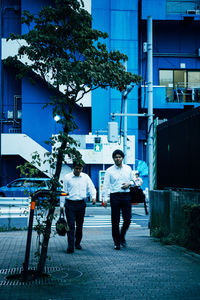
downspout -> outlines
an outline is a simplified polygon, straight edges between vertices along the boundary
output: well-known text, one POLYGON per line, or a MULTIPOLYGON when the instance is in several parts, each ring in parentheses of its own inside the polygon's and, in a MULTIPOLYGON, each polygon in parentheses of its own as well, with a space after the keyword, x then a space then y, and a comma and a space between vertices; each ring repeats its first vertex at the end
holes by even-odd
POLYGON ((2 128, 3 110, 3 78, 2 61, 2 45, 3 27, 3 16, 4 4, 4 0, 1 1, 1 5, 0 28, 0 185, 2 185, 2 168, 3 170, 2 163, 2 153, 1 149, 2 139, 2 128))

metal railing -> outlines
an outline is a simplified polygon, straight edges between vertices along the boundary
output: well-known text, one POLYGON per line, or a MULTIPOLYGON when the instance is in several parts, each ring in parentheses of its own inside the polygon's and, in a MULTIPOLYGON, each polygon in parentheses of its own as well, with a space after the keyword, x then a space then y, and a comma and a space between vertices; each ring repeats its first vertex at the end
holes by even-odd
POLYGON ((175 87, 177 88, 166 87, 166 101, 169 102, 176 102, 180 103, 185 102, 200 102, 200 87, 186 87, 186 88, 179 86, 175 87))
POLYGON ((28 197, 15 197, 17 198, 11 197, 0 197, 0 227, 8 228, 27 228, 28 226, 29 215, 30 207, 30 198, 28 197))

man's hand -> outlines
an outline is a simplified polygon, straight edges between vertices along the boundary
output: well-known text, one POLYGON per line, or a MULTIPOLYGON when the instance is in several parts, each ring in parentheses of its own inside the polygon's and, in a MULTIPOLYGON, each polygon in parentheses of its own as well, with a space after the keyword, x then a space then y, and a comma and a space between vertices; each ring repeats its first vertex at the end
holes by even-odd
POLYGON ((92 204, 95 205, 96 203, 96 198, 93 198, 92 200, 92 204))
POLYGON ((105 208, 107 208, 107 200, 105 203, 102 199, 102 206, 105 208))

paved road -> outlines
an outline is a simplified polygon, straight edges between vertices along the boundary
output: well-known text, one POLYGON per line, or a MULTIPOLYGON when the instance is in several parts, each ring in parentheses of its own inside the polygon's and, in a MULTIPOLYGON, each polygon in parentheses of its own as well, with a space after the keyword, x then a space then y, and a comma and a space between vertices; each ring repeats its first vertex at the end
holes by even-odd
MULTIPOLYGON (((95 228, 99 227, 106 228, 110 228, 111 226, 111 211, 110 207, 106 208, 99 206, 88 206, 86 209, 86 213, 84 223, 84 228, 95 228)), ((147 228, 148 224, 148 219, 149 217, 145 215, 144 209, 143 206, 139 205, 137 206, 133 206, 132 211, 132 221, 130 226, 136 228, 147 228)), ((53 222, 52 228, 55 229, 55 223, 58 218, 59 214, 59 208, 57 208, 56 211, 57 217, 53 222)), ((35 217, 34 222, 34 227, 37 223, 37 220, 35 217)), ((120 223, 121 224, 122 222, 122 217, 120 223)))
MULTIPOLYGON (((106 209, 102 207, 87 207, 86 214, 84 222, 84 227, 102 227, 106 227, 110 228, 111 226, 111 216, 110 207, 106 208, 106 209)), ((148 216, 145 215, 143 207, 139 206, 134 206, 132 210, 132 221, 130 226, 134 228, 139 228, 144 227, 142 228, 147 228, 148 224, 148 216)), ((120 223, 121 225, 122 223, 122 218, 121 216, 120 223)))

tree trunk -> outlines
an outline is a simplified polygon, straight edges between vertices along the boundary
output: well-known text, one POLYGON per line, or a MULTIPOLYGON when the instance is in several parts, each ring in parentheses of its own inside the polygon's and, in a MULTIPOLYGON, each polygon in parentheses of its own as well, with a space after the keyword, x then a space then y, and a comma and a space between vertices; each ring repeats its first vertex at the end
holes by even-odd
POLYGON ((39 261, 37 267, 37 271, 39 275, 42 275, 44 273, 44 269, 46 261, 47 255, 48 247, 51 231, 51 227, 54 214, 55 209, 55 205, 52 209, 49 209, 48 216, 47 215, 46 225, 43 237, 42 247, 39 261))
MULTIPOLYGON (((44 230, 43 239, 40 257, 39 256, 39 261, 37 267, 38 274, 41 275, 44 271, 45 264, 46 262, 48 247, 51 232, 51 228, 55 210, 56 202, 57 199, 53 198, 54 199, 51 199, 53 204, 51 208, 49 209, 47 218, 46 222, 46 226, 44 230)), ((66 141, 64 140, 61 145, 58 151, 58 153, 56 165, 56 170, 54 176, 55 179, 59 180, 60 175, 62 167, 63 157, 63 151, 66 147, 66 141)), ((51 190, 52 194, 56 194, 56 190, 57 186, 53 185, 51 190)), ((68 132, 67 129, 67 127, 65 125, 64 132, 68 132)))

